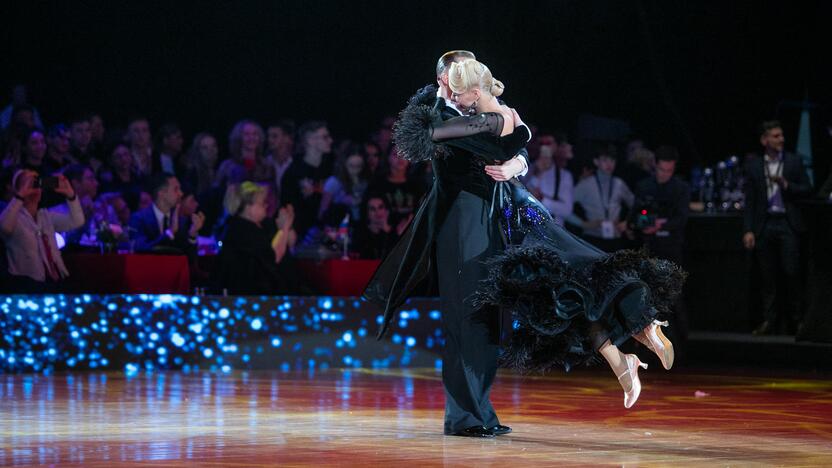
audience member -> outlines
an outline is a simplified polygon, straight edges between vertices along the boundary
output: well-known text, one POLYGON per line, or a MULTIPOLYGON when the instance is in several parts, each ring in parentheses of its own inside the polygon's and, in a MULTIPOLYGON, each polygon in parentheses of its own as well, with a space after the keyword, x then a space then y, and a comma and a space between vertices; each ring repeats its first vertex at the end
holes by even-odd
POLYGON ((381 259, 389 253, 395 245, 404 229, 393 228, 390 223, 390 212, 386 197, 375 194, 370 194, 363 206, 364 215, 361 221, 354 230, 353 241, 353 251, 357 251, 361 259, 381 259))
POLYGON ((67 166, 63 173, 69 181, 81 205, 85 220, 84 224, 73 230, 68 232, 66 236, 66 241, 68 245, 78 245, 82 243, 82 239, 86 234, 90 240, 94 239, 100 220, 95 217, 95 200, 98 192, 98 182, 92 169, 88 166, 81 164, 74 164, 67 166))
POLYGON ((145 117, 137 116, 130 119, 127 126, 126 142, 128 143, 133 162, 133 168, 136 174, 142 177, 146 177, 152 174, 159 169, 153 167, 153 152, 151 132, 149 122, 145 117))
POLYGON ((613 176, 616 164, 616 160, 613 151, 605 146, 596 150, 596 156, 593 160, 596 170, 595 174, 580 181, 576 186, 574 195, 575 205, 575 213, 570 217, 570 221, 582 229, 584 238, 601 249, 610 252, 618 250, 627 244, 622 239, 622 235, 627 229, 625 206, 632 208, 634 201, 634 196, 625 183, 619 178, 613 176))
POLYGON ((755 251, 762 283, 760 289, 762 296, 763 322, 754 330, 754 334, 767 334, 776 331, 777 311, 775 299, 778 291, 786 293, 791 332, 795 332, 801 319, 800 278, 800 257, 799 234, 806 231, 799 208, 795 204, 795 200, 811 195, 811 186, 800 156, 784 151, 785 139, 781 124, 777 121, 765 121, 760 126, 760 143, 764 149, 764 157, 750 160, 746 166, 744 229, 743 243, 746 249, 755 251), (777 281, 781 273, 786 282, 777 281))
POLYGON ((229 185, 225 200, 226 211, 231 214, 223 237, 217 270, 218 284, 232 294, 279 294, 292 292, 296 273, 289 268, 288 250, 293 247, 297 239, 293 229, 294 211, 291 205, 281 208, 277 219, 267 218, 267 187, 249 181, 236 185, 229 185))
POLYGON ((36 128, 25 130, 20 139, 21 143, 21 163, 22 167, 41 173, 46 174, 43 170, 44 163, 47 147, 45 136, 42 130, 36 128))
POLYGON ((294 125, 291 121, 285 120, 268 125, 267 132, 268 147, 267 162, 274 166, 275 180, 274 182, 277 193, 280 193, 282 181, 284 175, 293 161, 294 141, 294 125))
POLYGON ((91 137, 91 143, 97 154, 103 154, 105 147, 105 133, 106 131, 103 119, 101 115, 97 113, 92 113, 89 117, 91 137))
POLYGON ((100 156, 92 152, 92 133, 88 116, 78 116, 70 121, 71 152, 76 160, 91 166, 99 167, 102 162, 100 156))
POLYGON ((641 147, 635 149, 629 153, 627 162, 625 166, 620 172, 621 179, 630 187, 634 187, 640 182, 645 179, 652 177, 655 171, 656 161, 655 154, 647 148, 641 147))
POLYGON ((685 228, 687 223, 690 200, 690 186, 675 175, 676 165, 679 158, 678 151, 675 147, 663 146, 656 149, 657 160, 654 176, 641 180, 635 188, 635 205, 630 214, 630 227, 638 234, 652 255, 675 262, 682 266, 685 228))
POLYGON ((263 152, 264 138, 264 132, 259 124, 251 120, 240 120, 233 128, 229 136, 230 158, 222 162, 218 168, 216 185, 224 189, 230 184, 238 184, 244 181, 262 181, 271 183, 274 181, 273 168, 270 164, 266 163, 263 152))
POLYGON ((371 142, 366 142, 364 145, 365 162, 368 169, 368 175, 371 180, 379 176, 379 169, 381 160, 380 151, 377 145, 371 142))
POLYGON ((180 204, 183 196, 179 182, 175 176, 169 174, 161 173, 150 177, 149 187, 152 200, 151 206, 135 213, 131 216, 130 227, 133 234, 134 247, 137 252, 166 251, 174 251, 194 255, 197 235, 204 222, 204 216, 199 213, 192 215, 190 219, 180 216, 180 204))
POLYGON ((408 177, 409 161, 399 156, 395 147, 388 154, 387 163, 380 177, 371 183, 367 191, 384 196, 391 211, 391 222, 397 226, 401 223, 408 224, 415 211, 418 203, 425 190, 419 179, 408 177))
POLYGON ((318 217, 322 219, 332 204, 344 206, 354 222, 361 218, 361 203, 368 184, 368 172, 365 163, 361 145, 350 144, 336 160, 334 170, 335 174, 327 179, 323 187, 321 204, 318 217))
POLYGON ((13 87, 11 91, 11 103, 0 112, 0 129, 4 130, 11 127, 16 123, 20 123, 27 127, 31 128, 35 127, 44 128, 42 120, 38 111, 28 102, 28 91, 25 85, 19 84, 13 87))
POLYGON ((166 123, 159 128, 158 135, 158 139, 156 147, 159 148, 158 159, 153 162, 155 168, 161 172, 175 175, 181 178, 185 176, 185 164, 181 155, 183 150, 184 140, 181 130, 177 124, 173 123, 166 123))
POLYGON ((110 192, 108 193, 102 193, 99 198, 101 203, 107 204, 110 208, 115 216, 114 221, 119 224, 123 228, 128 228, 131 215, 131 211, 129 205, 121 194, 117 192, 110 192))
POLYGON ((322 121, 310 121, 301 126, 298 133, 302 153, 300 159, 296 159, 287 170, 283 177, 280 200, 282 205, 291 204, 295 209, 295 227, 300 237, 304 237, 307 230, 316 223, 320 207, 324 182, 332 173, 333 164, 330 155, 333 141, 326 123, 322 121))
POLYGON ((49 130, 47 136, 47 152, 44 164, 45 169, 45 173, 49 174, 60 171, 65 167, 72 164, 79 163, 71 153, 70 148, 70 137, 69 130, 62 124, 55 124, 49 130))
POLYGON ((212 134, 205 132, 201 132, 196 135, 186 155, 185 162, 185 180, 198 196, 213 188, 216 177, 216 168, 219 157, 219 151, 216 139, 212 134))
POLYGON ((133 211, 139 209, 140 194, 142 193, 144 180, 136 171, 133 158, 126 144, 120 143, 114 146, 109 156, 108 167, 101 170, 99 175, 102 185, 101 192, 116 192, 120 193, 133 211))
POLYGON ((57 175, 57 186, 53 190, 67 199, 64 206, 49 208, 39 208, 43 191, 42 184, 43 180, 37 172, 22 168, 13 175, 12 186, 15 191, 14 197, 0 213, 0 235, 5 243, 12 290, 19 293, 32 293, 53 291, 58 287, 63 279, 69 275, 58 248, 55 232, 75 229, 84 223, 84 216, 80 203, 69 182, 63 175, 57 175))
POLYGON ((535 197, 539 199, 559 223, 563 224, 564 220, 572 214, 573 208, 573 201, 574 183, 571 172, 566 168, 567 163, 573 157, 571 146, 562 133, 557 139, 553 138, 540 146, 538 156, 534 163, 534 174, 529 181, 529 188, 535 197))

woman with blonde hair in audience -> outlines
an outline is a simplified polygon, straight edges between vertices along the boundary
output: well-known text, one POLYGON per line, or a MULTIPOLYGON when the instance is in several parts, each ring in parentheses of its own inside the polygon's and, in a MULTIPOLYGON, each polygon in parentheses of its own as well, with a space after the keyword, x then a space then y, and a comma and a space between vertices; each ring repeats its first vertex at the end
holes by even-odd
POLYGON ((273 220, 267 217, 267 203, 268 187, 256 183, 247 181, 240 184, 229 185, 225 198, 225 208, 229 216, 223 237, 219 260, 218 276, 219 286, 234 294, 269 294, 286 293, 292 281, 292 272, 286 268, 288 254, 296 242, 297 237, 293 228, 294 216, 293 206, 289 205, 280 209, 277 217, 273 220))

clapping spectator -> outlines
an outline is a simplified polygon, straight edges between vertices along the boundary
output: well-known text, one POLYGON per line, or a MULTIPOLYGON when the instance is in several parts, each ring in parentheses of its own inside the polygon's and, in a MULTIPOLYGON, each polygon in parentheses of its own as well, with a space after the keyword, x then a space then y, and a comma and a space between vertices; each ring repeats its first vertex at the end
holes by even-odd
POLYGON ((199 213, 193 214, 190 219, 180 216, 180 205, 183 195, 178 179, 174 176, 162 173, 153 176, 150 180, 149 188, 153 202, 149 207, 133 214, 130 223, 130 227, 133 233, 134 247, 137 252, 163 251, 173 249, 179 252, 191 255, 195 253, 197 235, 204 222, 204 216, 199 213))
POLYGON ((19 293, 45 292, 55 290, 69 274, 63 262, 56 240, 55 232, 75 229, 84 223, 84 215, 79 201, 66 177, 58 175, 56 180, 57 186, 53 190, 67 199, 65 205, 49 208, 39 208, 43 190, 43 180, 37 172, 26 169, 16 171, 12 181, 12 186, 15 191, 14 197, 0 213, 0 235, 5 242, 8 262, 8 270, 11 276, 12 290, 19 293))
POLYGON ((229 186, 225 199, 226 209, 230 215, 222 242, 219 261, 218 276, 219 284, 233 294, 275 294, 288 292, 293 282, 294 273, 288 267, 287 251, 295 244, 297 238, 293 229, 294 211, 291 205, 281 208, 277 219, 267 218, 267 188, 252 182, 243 182, 242 184, 229 186))

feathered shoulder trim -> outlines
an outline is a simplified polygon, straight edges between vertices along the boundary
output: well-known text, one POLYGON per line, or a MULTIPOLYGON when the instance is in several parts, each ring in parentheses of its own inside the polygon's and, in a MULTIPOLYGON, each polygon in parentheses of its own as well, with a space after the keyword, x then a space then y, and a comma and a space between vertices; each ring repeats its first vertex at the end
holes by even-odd
POLYGON ((428 85, 416 92, 408 101, 407 105, 399 114, 393 128, 393 141, 400 156, 412 162, 428 161, 436 157, 445 157, 448 153, 448 148, 432 140, 432 128, 435 123, 441 122, 441 116, 435 108, 437 89, 435 85, 428 85))

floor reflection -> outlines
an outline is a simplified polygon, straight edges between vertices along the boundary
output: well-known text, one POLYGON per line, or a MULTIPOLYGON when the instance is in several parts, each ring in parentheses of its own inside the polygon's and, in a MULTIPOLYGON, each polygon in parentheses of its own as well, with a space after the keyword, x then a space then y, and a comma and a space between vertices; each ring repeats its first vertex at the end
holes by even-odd
POLYGON ((134 375, 95 373, 44 375, 0 375, 0 465, 81 464, 85 466, 110 466, 118 462, 161 462, 186 465, 201 461, 215 465, 334 464, 363 460, 368 465, 424 461, 429 464, 575 463, 580 464, 668 464, 681 465, 758 463, 820 465, 832 458, 832 382, 825 380, 673 372, 645 374, 643 396, 633 411, 621 408, 621 390, 605 372, 586 372, 538 377, 501 373, 491 396, 503 422, 514 427, 514 434, 486 441, 441 436, 444 397, 438 373, 434 369, 378 371, 355 369, 306 372, 257 372, 229 374, 150 373, 134 375))

